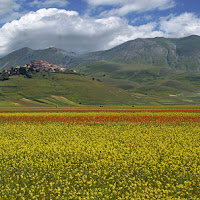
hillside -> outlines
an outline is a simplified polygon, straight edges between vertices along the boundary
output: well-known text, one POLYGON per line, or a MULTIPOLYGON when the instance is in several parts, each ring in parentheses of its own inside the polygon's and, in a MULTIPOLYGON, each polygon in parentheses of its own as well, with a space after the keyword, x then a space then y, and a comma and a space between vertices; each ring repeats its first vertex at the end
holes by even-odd
POLYGON ((132 105, 134 100, 130 93, 124 90, 110 86, 104 84, 100 82, 84 76, 72 74, 50 73, 45 72, 41 72, 36 74, 33 78, 27 78, 21 75, 15 75, 10 77, 9 80, 4 81, 0 81, 0 102, 4 104, 5 101, 10 102, 10 104, 20 104, 37 106, 52 105, 60 105, 64 106, 71 105, 126 105, 132 105))
POLYGON ((25 47, 25 48, 15 51, 0 59, 0 69, 8 68, 12 67, 21 66, 31 62, 33 60, 43 60, 49 62, 53 64, 59 65, 63 67, 66 67, 71 60, 73 58, 78 56, 78 55, 74 53, 70 53, 63 50, 52 47, 47 49, 41 50, 33 50, 29 48, 25 47))
POLYGON ((89 75, 102 80, 105 83, 112 86, 124 89, 134 94, 135 103, 139 105, 145 105, 152 104, 156 105, 161 104, 200 104, 200 73, 192 73, 186 72, 178 73, 174 70, 167 67, 146 66, 142 65, 138 66, 133 69, 131 65, 119 64, 114 63, 110 62, 100 61, 90 65, 86 67, 79 68, 81 73, 89 74, 89 75))
POLYGON ((178 39, 168 38, 160 38, 138 39, 126 42, 111 49, 105 51, 93 52, 86 54, 82 55, 78 55, 74 53, 70 53, 63 50, 52 47, 47 49, 41 50, 33 50, 29 48, 24 48, 16 51, 0 59, 0 69, 14 67, 23 65, 33 60, 44 60, 53 64, 59 65, 63 67, 69 67, 73 68, 79 66, 86 66, 93 63, 100 61, 104 61, 131 65, 133 68, 141 65, 150 66, 168 67, 174 70, 182 72, 195 72, 200 71, 200 36, 193 35, 188 37, 178 39))
MULTIPOLYGON (((50 48, 43 50, 33 50, 26 48, 16 51, 0 59, 0 69, 7 68, 28 63, 32 60, 42 60, 71 69, 75 69, 78 73, 87 75, 91 78, 88 79, 100 79, 104 84, 119 88, 123 91, 126 90, 127 94, 131 94, 134 99, 134 104, 151 104, 200 104, 200 36, 190 36, 178 39, 170 38, 160 38, 138 39, 126 42, 109 50, 89 53, 82 55, 78 55, 74 53, 69 53, 63 50, 54 48, 50 48)), ((107 104, 106 102, 98 100, 91 100, 92 104, 107 104)), ((124 101, 120 101, 123 105, 124 101)), ((80 100, 77 97, 77 102, 80 100)), ((86 101, 84 103, 88 104, 86 101)))

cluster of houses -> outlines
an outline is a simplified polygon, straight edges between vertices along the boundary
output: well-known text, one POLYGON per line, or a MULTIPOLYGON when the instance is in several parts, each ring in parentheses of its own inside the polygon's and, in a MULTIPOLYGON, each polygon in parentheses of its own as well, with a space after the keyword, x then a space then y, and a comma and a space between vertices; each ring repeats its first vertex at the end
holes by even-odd
MULTIPOLYGON (((45 71, 46 72, 54 72, 58 71, 60 72, 64 72, 68 69, 64 68, 63 68, 57 65, 54 65, 46 61, 41 60, 39 61, 34 60, 36 61, 31 61, 31 63, 23 65, 24 66, 18 66, 14 68, 9 69, 5 69, 4 68, 3 73, 11 74, 16 73, 21 69, 25 69, 23 70, 27 71, 31 69, 36 71, 39 72, 45 71)), ((75 70, 71 70, 72 73, 76 73, 76 71, 75 70)))

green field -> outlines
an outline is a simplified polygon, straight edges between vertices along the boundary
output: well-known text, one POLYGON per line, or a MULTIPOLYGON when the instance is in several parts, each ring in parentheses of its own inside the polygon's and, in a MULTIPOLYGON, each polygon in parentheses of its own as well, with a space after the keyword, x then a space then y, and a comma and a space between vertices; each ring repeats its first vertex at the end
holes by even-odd
POLYGON ((102 80, 106 84, 123 89, 133 94, 135 105, 159 105, 196 104, 200 104, 200 73, 187 73, 174 70, 168 67, 161 67, 140 65, 130 64, 123 64, 112 62, 102 61, 93 63, 87 66, 80 67, 77 69, 80 73, 84 73, 94 77, 94 78, 102 80))
MULTIPOLYGON (((35 74, 31 79, 20 75, 9 76, 9 80, 4 81, 0 81, 0 107, 7 107, 12 106, 16 107, 21 106, 67 106, 90 105, 152 105, 196 105, 200 103, 200 82, 199 80, 200 74, 184 74, 162 77, 158 74, 154 80, 144 80, 145 75, 143 76, 141 71, 137 72, 144 78, 140 81, 139 74, 135 75, 138 79, 132 79, 132 74, 136 73, 127 68, 129 67, 114 70, 114 64, 106 64, 105 67, 106 70, 99 74, 98 69, 98 65, 91 65, 89 69, 94 76, 87 76, 75 74, 70 74, 48 73, 44 72, 35 74), (112 75, 108 73, 112 70, 112 75), (125 75, 128 77, 119 77, 125 75)), ((149 72, 145 66, 144 68, 146 75, 153 73, 158 73, 158 69, 151 67, 149 72)), ((85 68, 84 67, 80 73, 84 73, 85 68)))
POLYGON ((65 74, 49 73, 38 73, 32 78, 27 78, 23 76, 10 76, 10 80, 2 81, 0 83, 0 98, 1 102, 0 106, 10 106, 12 105, 17 106, 20 104, 30 106, 54 106, 58 105, 60 106, 64 106, 89 105, 129 105, 133 105, 133 99, 130 93, 122 89, 111 86, 106 85, 98 81, 94 80, 90 77, 86 77, 82 75, 65 74))

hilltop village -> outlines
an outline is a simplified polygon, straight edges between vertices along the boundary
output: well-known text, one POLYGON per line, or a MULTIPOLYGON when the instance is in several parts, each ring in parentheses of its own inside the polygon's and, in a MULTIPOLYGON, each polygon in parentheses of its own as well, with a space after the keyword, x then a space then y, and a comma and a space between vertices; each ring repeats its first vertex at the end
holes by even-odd
POLYGON ((76 73, 76 71, 74 70, 69 70, 65 68, 63 68, 57 65, 52 64, 46 61, 41 60, 39 61, 33 60, 35 61, 31 61, 31 63, 23 65, 23 66, 12 67, 9 69, 4 69, 2 73, 1 74, 1 80, 8 80, 9 78, 9 76, 16 75, 25 75, 29 78, 33 77, 32 76, 31 74, 33 73, 40 72, 47 72, 52 73, 59 72, 72 73, 76 73))

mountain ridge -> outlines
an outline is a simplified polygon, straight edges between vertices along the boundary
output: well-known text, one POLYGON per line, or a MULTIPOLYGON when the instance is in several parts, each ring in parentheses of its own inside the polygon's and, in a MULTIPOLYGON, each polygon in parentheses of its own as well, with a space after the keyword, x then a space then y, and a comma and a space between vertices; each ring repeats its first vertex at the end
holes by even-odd
POLYGON ((155 66, 167 66, 183 70, 190 70, 188 66, 191 65, 193 69, 191 71, 195 70, 200 71, 200 36, 190 36, 183 38, 178 39, 172 38, 151 38, 143 39, 139 38, 134 40, 128 41, 111 49, 104 51, 95 52, 87 54, 81 56, 83 60, 94 61, 103 60, 123 63, 130 64, 139 64, 155 66), (196 65, 196 67, 193 66, 196 65))
POLYGON ((65 50, 54 48, 56 47, 52 47, 42 50, 32 50, 31 48, 25 47, 23 48, 13 52, 2 58, 0 58, 0 69, 14 67, 23 65, 29 63, 33 60, 44 60, 54 64, 58 64, 63 67, 66 67, 66 64, 74 57, 78 56, 77 54, 64 51, 65 50))
POLYGON ((59 65, 63 67, 67 67, 71 68, 79 66, 86 65, 89 63, 99 61, 106 61, 117 62, 127 64, 137 65, 138 64, 154 66, 170 67, 176 69, 186 71, 200 71, 200 36, 192 35, 187 37, 181 38, 166 38, 162 37, 150 38, 140 38, 133 40, 128 41, 110 49, 103 51, 91 52, 86 54, 80 55, 73 52, 68 52, 64 50, 54 47, 50 47, 46 49, 32 50, 31 48, 25 47, 9 54, 0 59, 0 69, 17 66, 19 65, 23 65, 32 60, 44 60, 49 62, 55 64, 59 65))
POLYGON ((178 39, 174 38, 165 38, 159 37, 155 38, 139 39, 128 41, 122 44, 108 50, 88 53, 86 54, 80 55, 52 47, 44 50, 33 50, 29 48, 24 48, 14 52, 0 59, 0 69, 13 67, 30 63, 31 60, 43 60, 68 69, 73 69, 77 71, 77 73, 84 74, 92 79, 100 80, 105 84, 126 90, 132 94, 136 101, 135 102, 146 104, 189 104, 200 104, 200 36, 193 36, 178 39))

